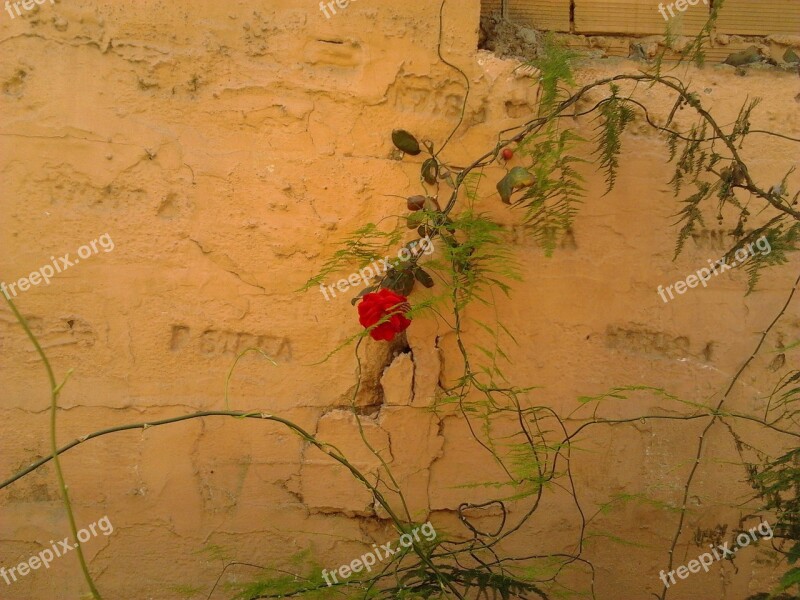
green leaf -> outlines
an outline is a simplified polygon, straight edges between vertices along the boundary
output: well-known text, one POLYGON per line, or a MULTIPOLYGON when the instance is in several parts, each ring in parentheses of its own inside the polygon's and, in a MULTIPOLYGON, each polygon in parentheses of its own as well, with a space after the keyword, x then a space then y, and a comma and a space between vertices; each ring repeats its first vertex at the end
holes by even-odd
POLYGON ((517 166, 512 169, 496 186, 503 202, 509 205, 511 196, 514 190, 532 186, 535 182, 535 178, 529 171, 522 167, 517 166))
POLYGON ((413 135, 406 131, 401 129, 397 129, 392 131, 392 140, 395 146, 406 154, 413 155, 418 155, 421 151, 418 141, 413 135))
POLYGON ((800 559, 800 543, 796 543, 790 550, 787 556, 787 560, 788 564, 793 564, 800 559))
POLYGON ((795 567, 784 574, 780 581, 780 589, 784 590, 788 589, 794 585, 800 585, 800 567, 795 567))
POLYGON ((723 64, 727 64, 736 67, 760 61, 760 54, 756 46, 751 46, 744 50, 730 54, 723 62, 723 64))
POLYGON ((407 221, 407 225, 408 229, 412 229, 420 227, 426 218, 425 213, 421 212, 413 212, 406 217, 407 221))

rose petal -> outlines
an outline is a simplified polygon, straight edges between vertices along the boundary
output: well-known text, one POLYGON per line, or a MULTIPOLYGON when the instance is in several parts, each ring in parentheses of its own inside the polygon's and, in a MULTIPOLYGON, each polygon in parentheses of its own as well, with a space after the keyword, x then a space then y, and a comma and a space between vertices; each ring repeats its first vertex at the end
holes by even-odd
POLYGON ((370 334, 372 338, 378 341, 390 341, 394 339, 396 332, 388 323, 384 323, 371 330, 370 334))
POLYGON ((374 339, 381 341, 391 341, 397 333, 401 332, 408 328, 411 322, 404 314, 409 308, 407 298, 384 288, 376 292, 365 294, 358 307, 360 325, 368 329, 372 328, 369 335, 374 339))

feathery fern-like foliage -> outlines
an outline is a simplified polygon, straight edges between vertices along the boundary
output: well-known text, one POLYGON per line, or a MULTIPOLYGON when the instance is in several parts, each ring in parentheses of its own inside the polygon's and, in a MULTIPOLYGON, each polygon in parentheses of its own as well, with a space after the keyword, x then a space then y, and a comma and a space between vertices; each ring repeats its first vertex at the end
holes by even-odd
MULTIPOLYGON (((800 223, 795 222, 789 225, 781 224, 769 228, 761 233, 758 239, 763 238, 767 241, 761 244, 768 247, 768 251, 755 252, 745 264, 748 276, 747 293, 749 294, 756 288, 764 268, 785 264, 789 261, 789 254, 798 251, 800 242, 800 223)), ((740 243, 736 248, 741 248, 746 243, 740 243)), ((750 236, 745 242, 754 237, 750 236)))
POLYGON ((490 305, 491 299, 487 294, 490 289, 498 289, 507 295, 510 289, 508 281, 520 280, 519 270, 516 260, 508 243, 504 238, 504 229, 485 214, 467 209, 451 220, 448 225, 450 231, 442 233, 444 259, 433 264, 440 266, 444 264, 450 265, 449 275, 454 281, 457 305, 462 308, 474 300, 490 305))
POLYGON ((619 165, 619 156, 622 146, 621 137, 627 127, 634 119, 635 113, 625 100, 619 97, 619 85, 610 84, 611 96, 600 104, 598 108, 600 123, 597 128, 598 132, 595 139, 597 146, 595 153, 599 160, 599 168, 606 172, 606 193, 610 192, 614 186, 619 165))
POLYGON ((322 284, 331 274, 340 272, 347 268, 360 268, 386 256, 387 252, 401 241, 404 232, 401 226, 401 219, 397 218, 392 228, 388 230, 380 229, 378 224, 368 223, 358 229, 341 241, 341 247, 326 261, 318 274, 310 278, 299 291, 304 291, 322 284))
POLYGON ((710 183, 702 181, 696 181, 697 191, 696 193, 683 200, 684 205, 677 216, 679 216, 678 223, 683 223, 678 235, 673 257, 676 258, 682 251, 685 245, 686 240, 695 232, 698 226, 704 226, 703 214, 700 205, 703 201, 710 196, 713 188, 710 183))
POLYGON ((520 145, 522 150, 530 155, 532 165, 528 170, 534 175, 535 181, 528 189, 522 199, 526 211, 525 222, 548 257, 552 254, 561 235, 572 227, 578 204, 582 202, 584 191, 582 184, 583 178, 577 170, 576 165, 587 161, 572 154, 572 148, 576 143, 586 141, 570 130, 558 130, 553 127, 544 132, 524 140, 520 145))
POLYGON ((565 89, 561 89, 562 84, 574 87, 573 68, 574 61, 579 55, 562 44, 557 42, 551 34, 546 34, 542 41, 542 45, 537 58, 530 60, 527 64, 536 68, 540 74, 538 79, 540 87, 539 112, 540 116, 553 112, 559 100, 565 96, 565 89))

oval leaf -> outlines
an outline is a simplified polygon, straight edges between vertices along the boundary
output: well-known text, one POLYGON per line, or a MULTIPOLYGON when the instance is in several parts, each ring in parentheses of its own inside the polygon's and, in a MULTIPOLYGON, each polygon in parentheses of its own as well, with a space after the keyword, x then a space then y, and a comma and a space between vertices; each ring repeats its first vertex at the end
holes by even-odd
POLYGON ((401 129, 397 129, 392 132, 392 140, 395 146, 406 154, 413 155, 417 155, 421 152, 419 144, 417 140, 413 135, 406 131, 401 129))
POLYGON ((422 224, 426 217, 424 213, 413 212, 407 216, 407 225, 408 229, 412 229, 417 228, 422 224))
POLYGON ((416 278, 424 287, 429 288, 434 287, 434 282, 431 275, 422 269, 417 269, 414 274, 416 278))
POLYGON ((441 207, 440 207, 436 198, 432 197, 426 197, 424 205, 425 210, 430 211, 434 211, 438 212, 441 211, 441 207))
POLYGON ((436 183, 438 176, 438 161, 434 158, 430 158, 425 160, 422 166, 421 173, 422 177, 427 184, 432 185, 436 183))
POLYGON ((515 190, 530 186, 535 183, 535 179, 532 174, 522 167, 514 167, 496 186, 503 202, 510 205, 510 199, 512 194, 515 190))
POLYGON ((415 195, 407 198, 407 207, 409 211, 417 211, 422 209, 425 205, 426 201, 426 197, 421 195, 415 195))

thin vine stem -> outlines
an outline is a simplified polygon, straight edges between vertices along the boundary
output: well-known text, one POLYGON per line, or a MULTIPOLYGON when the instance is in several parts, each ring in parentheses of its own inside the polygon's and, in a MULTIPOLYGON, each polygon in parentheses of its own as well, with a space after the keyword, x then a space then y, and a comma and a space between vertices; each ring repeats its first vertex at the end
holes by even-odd
MULTIPOLYGON (((694 460, 685 485, 680 510, 680 515, 675 533, 668 552, 669 557, 667 571, 671 571, 674 563, 674 552, 683 529, 687 511, 687 503, 691 486, 700 463, 705 443, 706 435, 720 417, 718 414, 740 377, 755 358, 765 342, 767 336, 785 313, 791 303, 800 283, 800 274, 796 280, 783 306, 768 326, 762 333, 756 346, 751 354, 734 375, 718 404, 714 414, 700 435, 694 460)), ((658 600, 665 600, 667 596, 669 587, 665 584, 658 600)))
POLYGON ((33 345, 45 368, 50 388, 50 404, 49 437, 51 452, 49 459, 53 460, 55 471, 63 505, 68 518, 70 530, 73 537, 74 546, 84 578, 95 600, 103 600, 88 569, 83 550, 78 542, 78 530, 59 456, 59 450, 57 442, 57 422, 58 400, 62 388, 68 377, 69 373, 62 383, 58 384, 51 364, 37 338, 32 332, 26 319, 20 312, 13 301, 4 292, 2 294, 13 314, 33 345))

